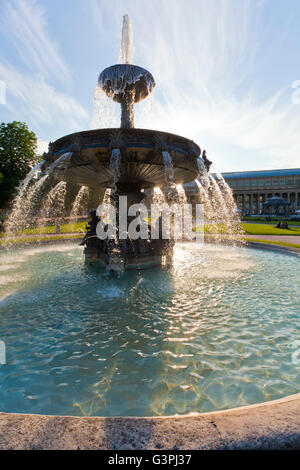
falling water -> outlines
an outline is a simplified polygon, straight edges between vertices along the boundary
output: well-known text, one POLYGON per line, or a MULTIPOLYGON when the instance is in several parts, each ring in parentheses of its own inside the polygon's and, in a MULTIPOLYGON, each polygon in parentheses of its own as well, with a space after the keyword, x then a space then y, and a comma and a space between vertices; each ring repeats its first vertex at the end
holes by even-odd
POLYGON ((70 216, 71 220, 74 219, 73 221, 72 230, 76 230, 75 224, 76 218, 80 215, 82 215, 88 211, 88 206, 89 188, 85 186, 81 186, 76 196, 71 209, 70 216))
POLYGON ((48 219, 54 219, 63 217, 65 208, 66 183, 67 182, 61 181, 54 187, 50 191, 47 195, 45 201, 42 206, 40 213, 40 217, 48 219))
POLYGON ((121 42, 120 59, 120 63, 125 64, 133 64, 133 56, 134 52, 133 39, 133 33, 132 28, 131 21, 128 15, 127 14, 123 16, 122 38, 121 42))
POLYGON ((187 199, 185 191, 182 185, 181 184, 177 184, 176 187, 176 189, 178 197, 178 203, 182 206, 187 203, 187 199))
POLYGON ((238 239, 240 244, 242 242, 240 236, 244 234, 234 208, 236 208, 235 203, 232 206, 232 200, 229 205, 228 201, 231 197, 234 203, 233 196, 228 194, 228 190, 218 181, 212 176, 201 178, 201 182, 198 180, 194 180, 199 190, 199 201, 204 204, 205 212, 205 219, 206 233, 213 237, 215 241, 230 241, 230 243, 235 243, 238 239))
POLYGON ((100 202, 103 204, 109 204, 111 199, 111 194, 112 192, 110 188, 107 188, 105 191, 103 198, 104 199, 100 202))
POLYGON ((113 179, 113 188, 115 192, 117 188, 117 184, 121 175, 121 171, 120 167, 121 163, 121 154, 120 149, 113 149, 110 161, 110 169, 112 173, 113 179))
MULTIPOLYGON (((109 188, 107 188, 104 193, 103 199, 102 197, 100 202, 99 200, 99 205, 102 206, 107 206, 115 203, 115 199, 113 198, 112 197, 112 190, 109 188)), ((102 215, 102 220, 109 219, 108 215, 108 211, 105 211, 105 215, 103 217, 102 215)))
POLYGON ((175 203, 180 205, 182 207, 187 201, 186 195, 183 187, 180 183, 176 185, 175 181, 174 168, 172 158, 168 151, 163 151, 162 153, 163 157, 163 161, 165 170, 165 181, 166 185, 165 190, 165 198, 167 202, 171 204, 175 203))
MULTIPOLYGON (((15 235, 19 230, 23 228, 22 226, 24 223, 24 208, 27 197, 28 188, 31 182, 39 173, 44 161, 42 161, 35 166, 27 175, 25 179, 19 184, 17 195, 13 201, 12 210, 8 220, 7 225, 6 231, 8 236, 15 235)), ((39 181, 33 186, 35 187, 39 182, 39 181)))
POLYGON ((45 175, 39 179, 28 191, 24 200, 23 208, 24 228, 36 225, 36 218, 32 212, 37 206, 39 204, 40 192, 42 189, 44 184, 48 179, 48 175, 45 175))
POLYGON ((103 90, 98 86, 94 89, 93 108, 93 115, 91 123, 91 129, 94 130, 98 129, 100 126, 101 106, 101 99, 104 94, 103 90))
POLYGON ((150 217, 151 221, 155 223, 159 215, 164 208, 166 203, 165 196, 162 190, 158 187, 154 187, 153 189, 146 192, 146 197, 140 202, 146 206, 150 214, 150 217))
POLYGON ((210 175, 210 182, 213 198, 214 203, 217 208, 220 226, 225 229, 228 234, 231 235, 235 232, 235 228, 232 223, 232 216, 230 208, 227 203, 226 199, 219 185, 214 177, 210 175))
POLYGON ((211 192, 214 194, 215 198, 214 196, 213 202, 216 208, 218 208, 218 212, 220 220, 222 220, 227 217, 228 213, 228 208, 225 201, 224 197, 221 191, 220 187, 214 177, 214 176, 210 175, 209 177, 209 181, 211 192))
POLYGON ((57 179, 59 179, 63 180, 64 178, 64 174, 67 168, 69 167, 71 159, 73 155, 73 152, 66 152, 57 159, 46 169, 47 174, 52 175, 57 179))
POLYGON ((88 195, 89 197, 89 190, 87 186, 82 186, 79 190, 74 200, 70 214, 71 217, 75 217, 87 211, 88 195))
POLYGON ((154 187, 151 197, 151 202, 152 204, 163 205, 165 202, 165 197, 162 191, 159 187, 154 187))
POLYGON ((167 187, 175 188, 176 185, 175 182, 174 170, 172 158, 169 152, 167 151, 163 151, 162 153, 164 166, 165 170, 165 182, 167 187))
POLYGON ((26 191, 29 184, 33 178, 37 175, 40 170, 40 169, 44 163, 44 161, 43 161, 39 163, 27 174, 27 175, 25 179, 22 181, 17 190, 18 192, 16 197, 14 201, 13 200, 13 205, 12 212, 20 205, 23 196, 26 191))
POLYGON ((42 166, 45 162, 44 159, 43 161, 39 163, 30 170, 26 177, 21 183, 18 189, 18 193, 17 197, 20 196, 22 196, 26 190, 30 182, 34 177, 38 175, 42 166))
POLYGON ((232 213, 236 213, 237 209, 237 206, 233 196, 233 193, 230 187, 223 177, 222 174, 218 173, 216 174, 218 182, 223 190, 224 196, 225 197, 227 206, 228 206, 232 213))
POLYGON ((198 188, 199 194, 199 203, 200 203, 204 204, 205 210, 205 219, 206 223, 207 223, 215 225, 214 223, 215 215, 215 210, 212 204, 211 199, 209 192, 209 185, 208 178, 203 178, 201 184, 199 180, 195 180, 195 182, 198 188))
POLYGON ((115 123, 114 120, 118 121, 119 116, 115 114, 113 109, 114 103, 108 97, 100 86, 98 86, 94 89, 93 108, 93 116, 91 122, 91 129, 95 130, 101 128, 115 127, 115 123))
POLYGON ((232 190, 223 177, 220 173, 217 173, 217 178, 218 184, 221 188, 223 196, 225 200, 225 203, 227 207, 230 214, 231 219, 233 222, 235 232, 239 234, 240 236, 244 235, 244 231, 242 227, 238 216, 237 205, 235 199, 234 199, 232 190))
POLYGON ((137 107, 136 107, 134 112, 135 126, 139 128, 149 128, 153 125, 153 121, 155 118, 155 87, 145 100, 141 101, 137 107))
POLYGON ((16 206, 10 216, 7 223, 6 234, 7 237, 10 238, 17 235, 19 231, 23 230, 31 226, 35 226, 36 219, 31 217, 31 212, 34 206, 35 206, 36 200, 43 185, 46 181, 48 179, 48 175, 45 175, 37 181, 29 190, 24 193, 21 199, 21 202, 18 207, 16 206))

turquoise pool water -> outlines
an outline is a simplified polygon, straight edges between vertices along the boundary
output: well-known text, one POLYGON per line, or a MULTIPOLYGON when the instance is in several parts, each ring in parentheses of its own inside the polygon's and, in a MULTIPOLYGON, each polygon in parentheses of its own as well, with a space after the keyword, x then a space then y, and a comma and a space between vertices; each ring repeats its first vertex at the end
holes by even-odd
POLYGON ((129 272, 118 279, 108 277, 105 272, 85 267, 81 249, 72 245, 22 249, 0 255, 0 339, 6 343, 7 364, 0 366, 0 411, 67 415, 108 416, 125 415, 146 416, 169 415, 225 409, 275 399, 300 391, 300 337, 299 258, 273 252, 221 246, 199 246, 195 244, 177 245, 174 266, 170 269, 154 269, 141 272, 129 272))

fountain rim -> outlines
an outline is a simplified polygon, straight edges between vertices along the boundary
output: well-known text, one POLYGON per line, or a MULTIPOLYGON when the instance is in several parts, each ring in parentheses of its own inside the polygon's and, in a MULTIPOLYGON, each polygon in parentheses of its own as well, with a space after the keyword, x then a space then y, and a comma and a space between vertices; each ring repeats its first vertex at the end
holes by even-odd
POLYGON ((272 407, 275 405, 291 401, 298 400, 300 405, 300 392, 289 395, 269 401, 265 401, 248 405, 244 405, 237 407, 219 410, 204 412, 193 412, 186 414, 182 414, 151 416, 132 416, 134 415, 122 416, 118 415, 114 416, 91 416, 85 415, 81 416, 69 415, 57 415, 34 413, 0 412, 0 420, 2 415, 13 416, 15 415, 20 416, 45 417, 52 418, 70 418, 78 420, 82 419, 95 420, 132 420, 136 421, 141 420, 169 420, 195 418, 203 416, 213 415, 230 414, 233 412, 239 412, 262 407, 272 407))
MULTIPOLYGON (((9 422, 12 433, 9 433, 9 441, 1 449, 27 449, 32 437, 30 430, 34 429, 34 436, 39 435, 42 442, 46 442, 42 449, 47 449, 47 433, 45 433, 45 420, 51 420, 52 425, 59 424, 58 431, 53 433, 54 442, 63 440, 62 450, 80 446, 84 449, 110 450, 106 443, 99 446, 98 435, 99 431, 106 435, 107 423, 114 423, 119 427, 125 425, 128 432, 128 424, 134 427, 134 431, 137 435, 137 447, 132 450, 143 450, 143 423, 164 423, 163 443, 162 450, 171 450, 176 443, 180 440, 180 448, 187 450, 195 449, 195 444, 209 450, 224 449, 242 450, 276 449, 278 444, 278 449, 297 449, 299 440, 293 441, 295 434, 299 431, 294 417, 300 403, 300 393, 295 393, 275 400, 228 409, 210 412, 181 415, 148 417, 124 416, 119 417, 54 415, 15 413, 0 412, 0 421, 9 422), (97 424, 97 432, 90 433, 90 423, 97 424), (67 431, 61 435, 60 428, 63 421, 66 425, 67 431), (78 423, 78 431, 73 431, 72 423, 78 423), (192 425, 193 429, 193 439, 188 431, 192 425), (179 422, 179 428, 173 426, 179 422), (269 440, 273 446, 269 447, 269 440), (25 440, 21 438, 25 435, 25 440), (91 439, 85 437, 89 435, 91 439)), ((152 429, 152 440, 162 441, 161 429, 152 429)), ((116 450, 122 450, 122 445, 130 443, 130 433, 125 435, 116 450)), ((115 439, 119 436, 114 430, 115 439)), ((146 445, 146 449, 152 448, 146 445)))
MULTIPOLYGON (((106 128, 78 132, 64 136, 49 144, 49 150, 45 157, 45 163, 43 167, 43 171, 53 163, 62 155, 70 152, 77 167, 87 164, 91 158, 106 168, 109 157, 113 149, 119 149, 127 162, 137 163, 139 172, 146 165, 156 167, 154 174, 150 174, 145 178, 138 174, 139 180, 145 187, 161 186, 163 175, 159 170, 163 164, 163 151, 169 152, 175 160, 176 174, 176 184, 183 184, 200 176, 197 161, 201 154, 201 149, 195 142, 185 137, 157 130, 138 128, 106 128)), ((96 185, 111 186, 106 181, 110 181, 111 175, 102 172, 100 180, 97 178, 96 185)), ((89 185, 86 180, 76 181, 80 184, 89 185)), ((125 165, 125 173, 130 170, 125 165)), ((91 187, 95 184, 90 182, 91 187)))
POLYGON ((143 134, 150 136, 154 136, 156 135, 163 136, 171 140, 171 139, 179 141, 184 144, 184 143, 188 144, 192 143, 200 156, 201 150, 198 144, 193 140, 183 136, 176 134, 155 129, 137 128, 127 128, 114 127, 110 128, 106 128, 85 130, 72 133, 63 136, 56 140, 50 143, 54 146, 58 144, 63 143, 65 140, 74 139, 74 137, 86 136, 99 134, 99 137, 108 135, 120 132, 122 136, 126 137, 126 135, 143 134))

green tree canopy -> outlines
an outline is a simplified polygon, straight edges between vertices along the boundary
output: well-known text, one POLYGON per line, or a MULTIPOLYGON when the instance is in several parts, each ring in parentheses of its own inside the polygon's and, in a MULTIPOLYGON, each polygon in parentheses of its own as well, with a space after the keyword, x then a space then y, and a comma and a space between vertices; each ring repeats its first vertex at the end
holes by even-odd
POLYGON ((0 206, 2 207, 6 205, 13 195, 14 189, 26 175, 34 165, 38 162, 39 158, 36 153, 37 147, 37 138, 34 132, 30 131, 26 123, 15 121, 11 123, 0 123, 0 172, 2 175, 2 179, 0 182, 0 206))

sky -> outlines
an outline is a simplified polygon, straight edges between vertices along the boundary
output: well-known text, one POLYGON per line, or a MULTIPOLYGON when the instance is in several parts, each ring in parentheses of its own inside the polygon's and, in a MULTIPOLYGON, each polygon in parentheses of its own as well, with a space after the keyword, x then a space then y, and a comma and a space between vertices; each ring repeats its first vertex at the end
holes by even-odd
MULTIPOLYGON (((69 133, 90 129, 92 125, 94 92, 99 74, 105 67, 118 63, 123 15, 129 14, 133 27, 135 52, 134 63, 150 70, 156 81, 154 98, 136 105, 136 127, 155 129, 179 134, 194 140, 214 163, 213 169, 220 171, 234 171, 300 167, 300 0, 0 0, 0 122, 25 121, 38 137, 40 151, 46 151, 49 142, 69 133)), ((120 121, 118 105, 104 102, 99 127, 118 127, 120 121)))

